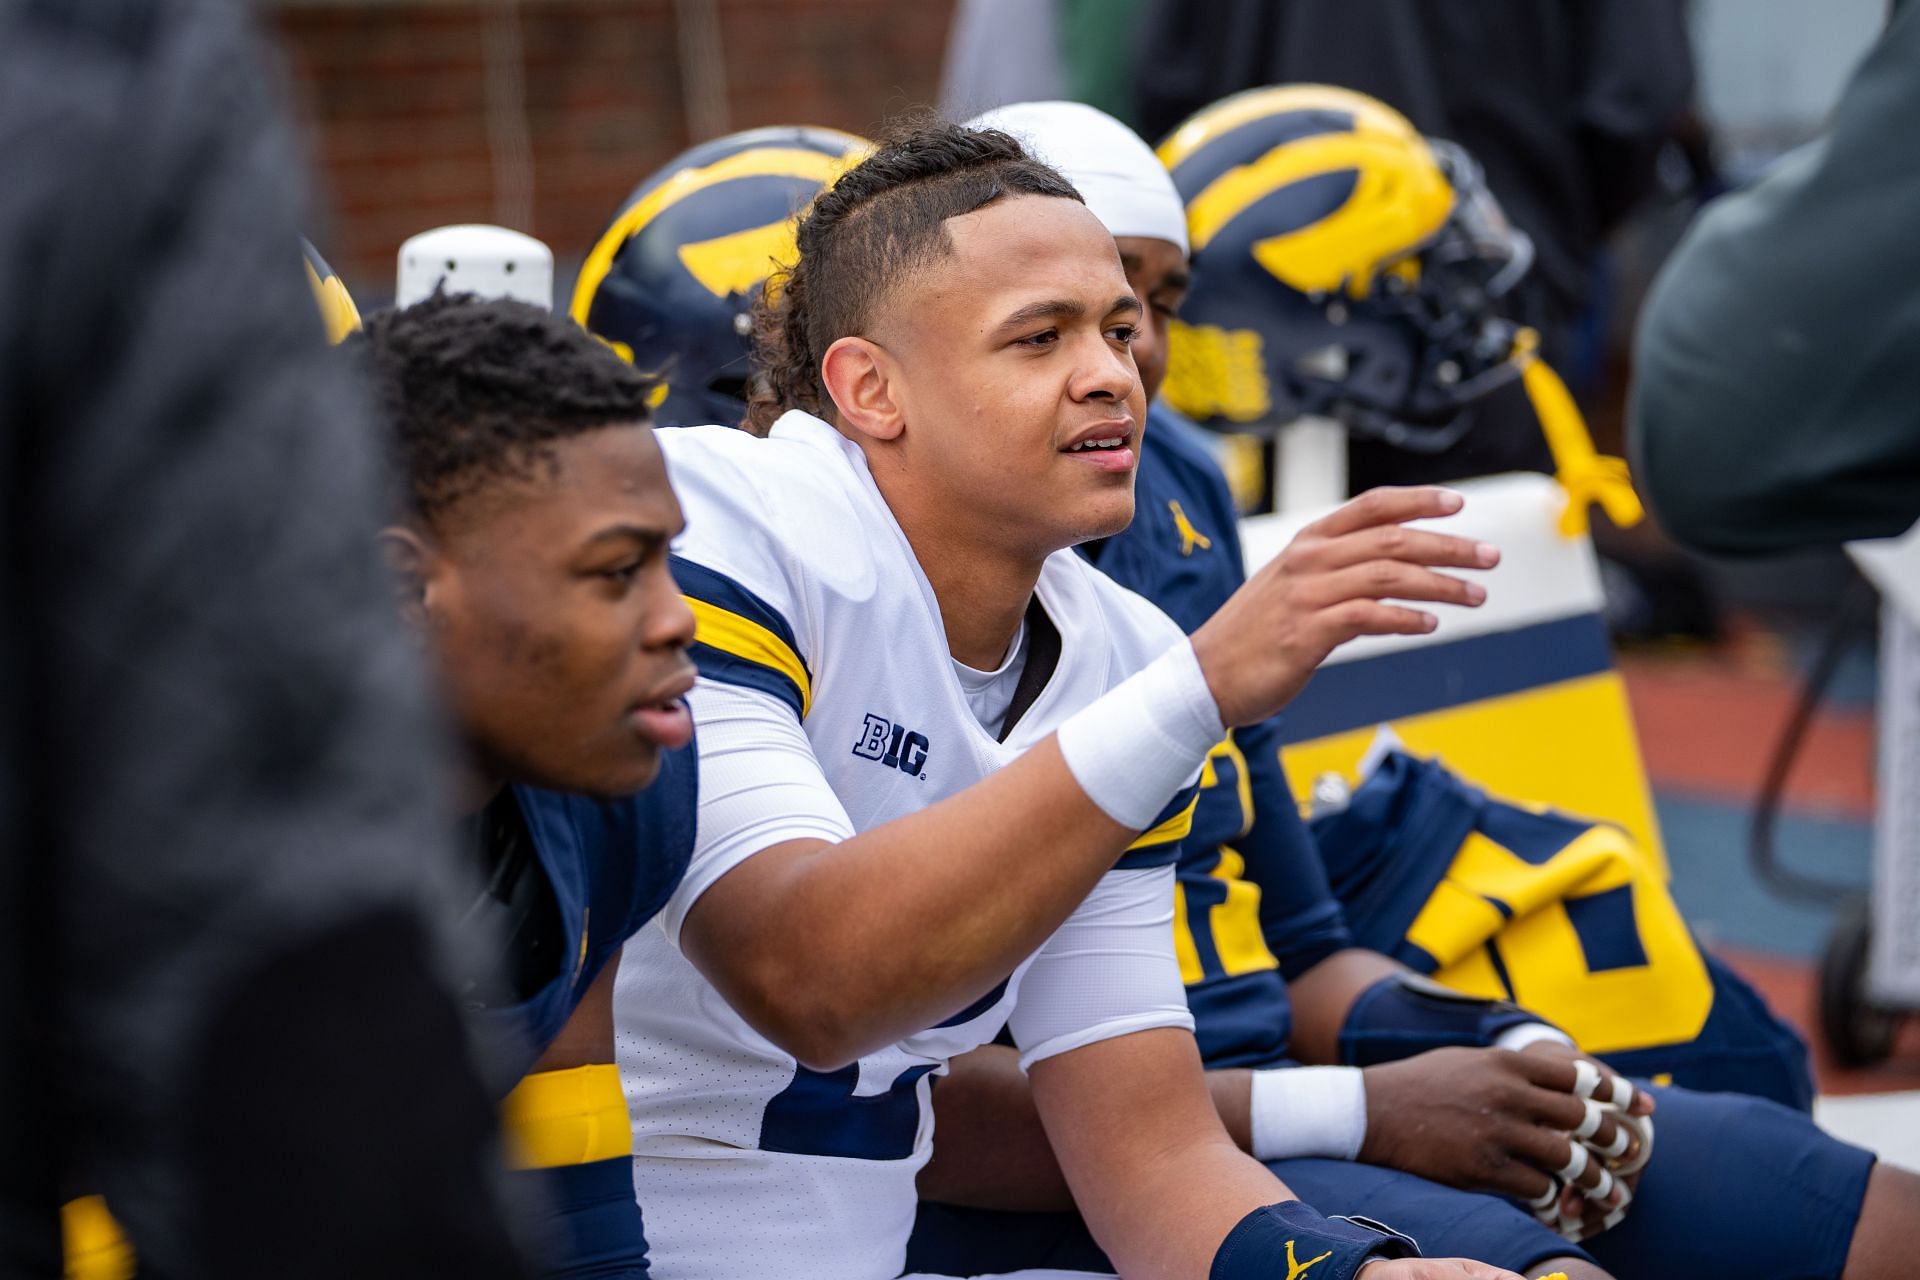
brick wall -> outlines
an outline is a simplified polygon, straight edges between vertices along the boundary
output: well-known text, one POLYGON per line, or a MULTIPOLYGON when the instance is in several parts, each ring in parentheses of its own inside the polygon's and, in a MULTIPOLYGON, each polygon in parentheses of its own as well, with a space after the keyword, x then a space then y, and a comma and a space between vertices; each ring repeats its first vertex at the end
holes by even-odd
MULTIPOLYGON (((316 236, 363 303, 390 297, 395 251, 407 236, 430 227, 460 221, 504 222, 552 244, 564 281, 628 190, 694 139, 684 103, 678 6, 671 0, 524 0, 506 9, 485 0, 303 0, 270 11, 292 73, 297 110, 309 128, 330 221, 316 236), (529 171, 513 160, 521 141, 531 159, 531 191, 515 182, 529 171)), ((864 132, 893 112, 934 99, 952 0, 714 0, 727 129, 805 122, 864 132)))

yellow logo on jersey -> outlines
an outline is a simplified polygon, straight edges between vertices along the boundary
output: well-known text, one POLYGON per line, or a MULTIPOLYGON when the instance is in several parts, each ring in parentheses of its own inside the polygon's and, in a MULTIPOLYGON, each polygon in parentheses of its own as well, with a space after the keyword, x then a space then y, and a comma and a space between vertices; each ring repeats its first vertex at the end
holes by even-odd
POLYGON ((1286 1246, 1289 1270, 1286 1280, 1296 1280, 1311 1268, 1331 1256, 1332 1250, 1324 1253, 1302 1264, 1295 1261, 1295 1241, 1289 1240, 1286 1246))
POLYGON ((1181 539, 1181 553, 1183 557, 1189 557, 1195 549, 1210 550, 1212 545, 1211 539, 1195 528, 1178 500, 1169 500, 1168 507, 1172 515, 1176 529, 1181 539))
POLYGON ((1256 422, 1266 417, 1273 405, 1260 332, 1249 329, 1227 330, 1216 326, 1187 325, 1176 319, 1169 324, 1168 368, 1162 392, 1173 407, 1196 421, 1223 418, 1236 422, 1256 422))

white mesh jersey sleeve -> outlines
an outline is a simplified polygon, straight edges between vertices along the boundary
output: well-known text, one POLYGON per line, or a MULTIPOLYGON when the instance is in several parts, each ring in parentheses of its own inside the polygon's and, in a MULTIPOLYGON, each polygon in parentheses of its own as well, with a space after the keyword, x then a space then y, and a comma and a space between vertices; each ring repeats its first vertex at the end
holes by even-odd
POLYGON ((812 839, 838 843, 855 833, 845 810, 827 782, 805 732, 787 704, 774 694, 702 677, 689 699, 698 732, 700 778, 696 844, 687 873, 661 915, 666 932, 677 947, 684 918, 694 902, 725 874, 759 851, 793 840, 812 839))
POLYGON ((691 653, 701 676, 689 700, 699 746, 700 792, 696 846, 687 875, 661 915, 667 935, 676 943, 690 906, 721 877, 757 852, 795 839, 844 840, 853 828, 813 752, 804 725, 811 706, 819 640, 817 611, 810 606, 808 544, 792 532, 843 504, 820 450, 792 442, 760 439, 724 427, 694 427, 657 431, 688 526, 675 545, 671 569, 696 618, 696 637, 691 653), (758 482, 768 474, 782 478, 776 493, 758 482))
POLYGON ((1161 1027, 1194 1028, 1173 950, 1174 866, 1109 872, 1034 958, 1019 987, 1009 1023, 1023 1070, 1040 1060, 1107 1039, 1161 1027))

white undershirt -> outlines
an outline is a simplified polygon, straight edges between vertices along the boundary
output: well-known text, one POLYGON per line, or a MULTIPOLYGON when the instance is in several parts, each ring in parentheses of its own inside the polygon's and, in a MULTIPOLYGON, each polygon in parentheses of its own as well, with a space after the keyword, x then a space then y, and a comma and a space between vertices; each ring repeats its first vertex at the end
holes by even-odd
POLYGON ((1005 656, 998 668, 984 672, 971 667, 954 658, 951 663, 969 706, 981 726, 991 735, 997 737, 1011 705, 1025 666, 1029 643, 1028 628, 1024 616, 1005 656))

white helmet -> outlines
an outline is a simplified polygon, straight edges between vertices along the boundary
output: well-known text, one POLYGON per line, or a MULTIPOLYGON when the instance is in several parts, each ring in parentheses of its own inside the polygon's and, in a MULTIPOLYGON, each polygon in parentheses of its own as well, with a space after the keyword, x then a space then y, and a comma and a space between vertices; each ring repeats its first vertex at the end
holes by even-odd
POLYGON ((510 298, 551 310, 553 294, 553 254, 546 244, 530 236, 502 227, 478 224, 445 226, 410 237, 399 249, 395 305, 405 307, 430 297, 437 287, 451 293, 469 293, 488 298, 510 298))

